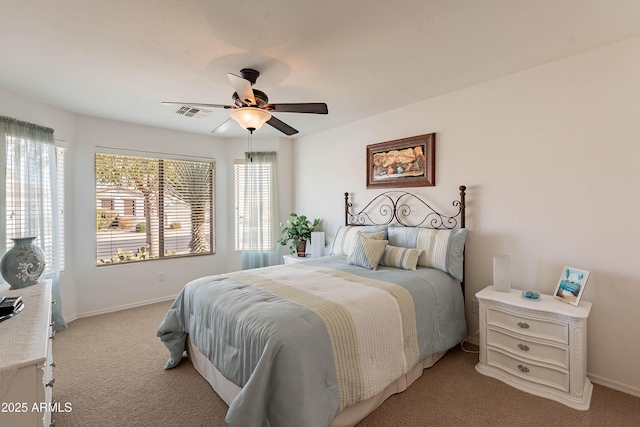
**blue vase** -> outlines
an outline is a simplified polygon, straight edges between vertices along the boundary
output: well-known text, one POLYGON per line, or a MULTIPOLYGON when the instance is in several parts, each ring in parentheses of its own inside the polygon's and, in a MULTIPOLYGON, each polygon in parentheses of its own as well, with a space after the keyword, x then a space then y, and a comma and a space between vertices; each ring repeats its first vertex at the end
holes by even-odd
POLYGON ((43 250, 32 243, 37 237, 25 237, 23 238, 13 238, 14 246, 5 253, 0 262, 0 272, 7 283, 11 285, 10 289, 16 289, 26 287, 38 283, 39 276, 43 273, 45 266, 45 260, 43 250))

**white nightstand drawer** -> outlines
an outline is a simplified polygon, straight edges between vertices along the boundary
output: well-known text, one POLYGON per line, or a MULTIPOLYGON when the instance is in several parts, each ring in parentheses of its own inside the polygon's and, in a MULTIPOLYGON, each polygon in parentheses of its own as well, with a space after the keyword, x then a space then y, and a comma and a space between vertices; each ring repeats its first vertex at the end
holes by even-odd
POLYGON ((569 369, 569 352, 568 347, 564 346, 548 344, 533 341, 517 334, 513 334, 490 327, 487 330, 487 345, 501 348, 512 353, 517 357, 524 356, 542 362, 556 365, 561 368, 569 369))
POLYGON ((495 348, 487 347, 487 361, 488 365, 496 367, 506 371, 518 377, 544 385, 553 387, 565 392, 569 392, 569 374, 567 371, 553 368, 549 366, 545 366, 522 359, 517 359, 495 348))
POLYGON ((493 307, 487 307, 487 324, 501 327, 516 332, 521 332, 531 337, 546 339, 567 345, 569 332, 567 323, 563 322, 557 322, 526 316, 521 313, 509 312, 493 307))

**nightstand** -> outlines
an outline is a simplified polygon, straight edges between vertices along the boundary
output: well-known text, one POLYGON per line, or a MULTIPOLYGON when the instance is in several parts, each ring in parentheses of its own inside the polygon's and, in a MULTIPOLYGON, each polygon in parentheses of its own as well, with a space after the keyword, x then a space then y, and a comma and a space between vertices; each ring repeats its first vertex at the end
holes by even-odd
POLYGON ((283 258, 284 260, 284 264, 289 264, 302 262, 311 259, 311 257, 299 257, 295 255, 284 255, 283 258))
POLYGON ((557 401, 577 410, 588 410, 593 387, 586 375, 587 363, 587 321, 592 303, 583 301, 577 306, 567 304, 549 295, 542 295, 539 301, 524 300, 519 289, 508 292, 494 292, 492 285, 475 294, 479 302, 480 330, 480 355, 476 370, 480 373, 500 380, 520 390, 557 401))

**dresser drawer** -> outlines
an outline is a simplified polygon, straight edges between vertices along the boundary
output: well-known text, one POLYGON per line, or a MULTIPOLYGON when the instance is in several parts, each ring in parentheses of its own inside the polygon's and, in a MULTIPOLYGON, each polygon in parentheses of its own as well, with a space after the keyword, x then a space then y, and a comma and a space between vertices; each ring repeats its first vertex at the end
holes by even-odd
POLYGON ((569 369, 569 351, 567 346, 549 344, 533 341, 519 334, 513 334, 500 330, 489 327, 487 330, 487 345, 501 348, 513 354, 517 357, 524 356, 545 363, 552 364, 565 369, 569 369))
POLYGON ((510 312, 493 307, 487 307, 487 325, 496 326, 518 333, 526 334, 527 336, 544 339, 557 342, 568 346, 568 338, 569 332, 567 323, 541 319, 524 315, 520 313, 510 312))
POLYGON ((569 375, 568 371, 546 365, 535 363, 512 357, 506 353, 495 348, 487 347, 487 361, 488 365, 498 368, 518 377, 547 386, 555 388, 567 393, 569 392, 569 375))

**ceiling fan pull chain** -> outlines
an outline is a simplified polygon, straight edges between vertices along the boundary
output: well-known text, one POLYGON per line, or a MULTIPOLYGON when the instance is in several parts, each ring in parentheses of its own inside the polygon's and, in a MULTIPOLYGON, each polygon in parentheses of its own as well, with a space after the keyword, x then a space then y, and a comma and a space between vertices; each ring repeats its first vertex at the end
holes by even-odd
POLYGON ((252 156, 252 140, 253 130, 249 129, 248 142, 248 152, 247 156, 251 162, 253 161, 252 156))

